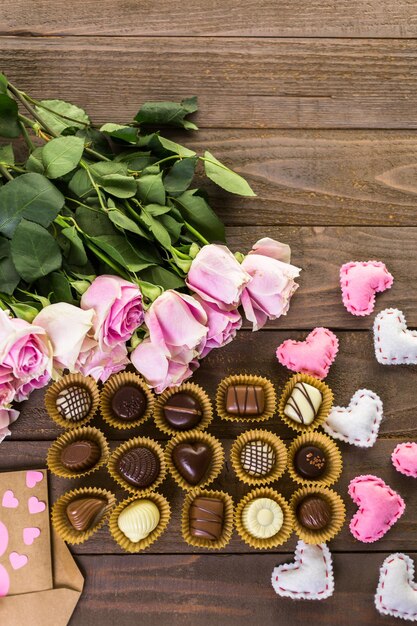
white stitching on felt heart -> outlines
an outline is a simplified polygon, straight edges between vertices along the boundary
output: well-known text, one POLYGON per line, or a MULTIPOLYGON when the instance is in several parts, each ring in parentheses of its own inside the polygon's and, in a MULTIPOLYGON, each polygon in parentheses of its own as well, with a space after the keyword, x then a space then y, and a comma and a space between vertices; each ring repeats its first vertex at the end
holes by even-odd
POLYGON ((376 316, 374 323, 374 343, 376 359, 380 363, 386 365, 413 364, 417 364, 417 331, 412 331, 407 328, 405 316, 399 309, 385 309, 376 316))
POLYGON ((386 558, 381 567, 378 585, 375 596, 375 604, 376 608, 381 614, 393 616, 412 621, 417 621, 417 585, 414 581, 414 564, 412 560, 408 555, 401 553, 393 553, 386 558), (403 592, 403 597, 399 594, 403 592))
POLYGON ((336 439, 361 447, 372 447, 376 441, 383 415, 383 403, 376 393, 367 389, 359 389, 354 393, 347 408, 338 406, 333 407, 328 417, 323 425, 323 429, 331 436, 336 439), (367 405, 368 412, 355 421, 349 419, 358 407, 365 404, 363 398, 368 398, 372 401, 367 405), (339 421, 342 416, 348 417, 343 424, 339 421))
POLYGON ((350 262, 341 266, 340 271, 340 282, 342 293, 343 304, 348 311, 354 315, 359 316, 365 316, 370 314, 374 310, 376 294, 391 288, 394 278, 388 271, 384 263, 377 261, 368 261, 366 262, 350 262), (350 275, 351 270, 357 269, 359 266, 366 267, 371 266, 383 269, 384 273, 386 276, 384 284, 381 288, 371 288, 372 290, 369 295, 369 299, 365 308, 359 309, 354 306, 351 301, 351 289, 354 288, 354 280, 358 280, 358 276, 352 279, 350 275))
POLYGON ((300 540, 297 544, 294 556, 294 562, 278 566, 273 570, 271 579, 272 585, 276 593, 281 596, 296 599, 321 600, 330 597, 334 591, 334 582, 331 553, 326 544, 311 545, 307 544, 300 540), (288 588, 287 584, 291 584, 292 588, 288 588), (289 579, 286 582, 286 572, 289 579), (311 585, 309 589, 305 586, 311 585))

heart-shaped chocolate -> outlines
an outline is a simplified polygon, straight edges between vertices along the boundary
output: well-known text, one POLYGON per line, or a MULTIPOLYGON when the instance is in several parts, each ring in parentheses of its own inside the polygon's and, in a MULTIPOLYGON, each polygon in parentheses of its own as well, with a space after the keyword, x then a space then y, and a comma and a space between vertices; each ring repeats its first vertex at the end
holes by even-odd
POLYGON ((175 446, 172 452, 172 459, 175 466, 180 475, 189 483, 193 485, 197 485, 205 475, 211 463, 213 453, 211 447, 205 443, 201 442, 191 442, 187 443, 180 443, 175 446))

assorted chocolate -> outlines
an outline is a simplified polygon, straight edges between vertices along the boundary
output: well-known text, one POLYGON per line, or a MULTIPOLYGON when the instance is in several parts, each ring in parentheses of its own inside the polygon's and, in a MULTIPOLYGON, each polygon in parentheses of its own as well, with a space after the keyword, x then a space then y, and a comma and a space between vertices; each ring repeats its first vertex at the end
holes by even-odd
POLYGON ((84 532, 95 526, 100 520, 106 511, 108 501, 102 498, 93 496, 81 497, 73 500, 66 506, 66 515, 72 527, 79 532, 84 532))
POLYGON ((242 449, 240 456, 241 467, 248 475, 256 477, 262 477, 268 475, 274 467, 276 462, 276 455, 274 449, 269 443, 259 440, 255 440, 247 443, 242 449))
POLYGON ((200 483, 206 475, 211 465, 213 457, 213 451, 210 445, 202 441, 187 442, 179 443, 172 449, 172 461, 179 474, 191 485, 196 485, 200 483))
POLYGON ((280 530, 284 521, 284 515, 281 506, 275 500, 265 497, 260 498, 255 498, 248 503, 244 508, 242 512, 242 524, 246 531, 253 537, 260 539, 266 539, 275 536, 280 530))
POLYGON ((200 539, 205 539, 209 541, 216 541, 221 538, 224 522, 224 501, 220 498, 199 496, 194 499, 189 508, 189 516, 190 532, 191 536, 200 539))
POLYGON ((225 410, 230 415, 241 417, 250 417, 259 416, 263 414, 265 407, 265 393, 263 387, 259 385, 241 384, 231 384, 227 389, 225 399, 225 410))
POLYGON ((72 472, 81 472, 91 469, 99 460, 101 456, 101 451, 99 445, 94 441, 85 439, 74 441, 66 445, 61 451, 60 459, 63 467, 72 472))
POLYGON ((304 478, 309 479, 316 479, 321 477, 326 472, 327 466, 327 457, 325 452, 319 447, 315 445, 306 445, 299 448, 294 457, 294 467, 297 473, 304 478))
POLYGON ((323 400, 323 397, 321 391, 315 387, 307 383, 300 381, 295 384, 284 408, 284 414, 289 418, 298 423, 305 425, 310 425, 314 420, 319 410, 323 400))
POLYGON ((142 446, 129 449, 120 456, 117 463, 117 470, 122 478, 135 487, 142 489, 148 487, 156 481, 160 473, 160 461, 158 455, 149 448, 142 446))
POLYGON ((79 385, 70 385, 59 392, 56 398, 56 406, 57 410, 62 417, 68 420, 77 421, 83 420, 89 413, 92 406, 92 398, 88 389, 79 385))
POLYGON ((137 543, 150 535, 158 525, 160 520, 160 513, 159 509, 153 501, 149 499, 141 499, 133 502, 123 509, 119 515, 117 520, 117 524, 121 532, 133 543, 137 543))
POLYGON ((178 392, 169 397, 163 408, 164 417, 168 425, 172 427, 173 429, 181 431, 190 430, 198 426, 202 419, 203 413, 201 405, 197 398, 191 394, 186 392, 178 392))
POLYGON ((147 409, 148 403, 147 397, 144 391, 139 387, 132 384, 126 384, 117 389, 111 399, 111 409, 116 419, 127 422, 131 421, 135 421, 141 418, 145 413, 147 409))
POLYGON ((298 505, 296 511, 297 519, 301 525, 310 530, 316 531, 325 529, 330 523, 332 516, 332 512, 331 507, 327 501, 323 497, 316 495, 308 495, 301 500, 298 505))

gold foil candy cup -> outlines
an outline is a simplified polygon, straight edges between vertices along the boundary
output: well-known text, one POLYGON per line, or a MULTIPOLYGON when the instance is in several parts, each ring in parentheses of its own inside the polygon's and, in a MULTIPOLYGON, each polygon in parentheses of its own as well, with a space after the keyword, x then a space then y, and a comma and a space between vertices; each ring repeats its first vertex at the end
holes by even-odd
POLYGON ((276 410, 276 395, 275 390, 270 380, 262 376, 243 374, 239 374, 229 376, 221 381, 217 389, 216 398, 216 410, 221 419, 238 422, 248 423, 266 421, 272 418, 276 410), (252 416, 248 416, 236 415, 228 413, 226 409, 226 402, 227 388, 232 385, 251 385, 260 386, 264 389, 265 402, 263 414, 252 416))
POLYGON ((113 538, 124 551, 131 553, 137 553, 145 550, 151 546, 165 531, 170 520, 171 513, 169 504, 165 497, 156 492, 152 492, 145 497, 135 495, 128 498, 119 503, 113 510, 110 516, 109 523, 110 532, 113 538), (132 542, 120 529, 118 525, 118 520, 119 516, 126 507, 132 503, 143 499, 150 500, 158 507, 160 515, 160 519, 156 528, 145 538, 137 542, 132 542))
POLYGON ((108 443, 104 435, 99 429, 88 426, 68 430, 61 435, 50 447, 47 454, 47 465, 49 470, 56 475, 65 478, 78 478, 86 476, 94 472, 107 462, 109 455, 109 448, 108 443), (63 465, 61 459, 61 453, 67 446, 77 441, 93 441, 98 445, 100 452, 100 456, 97 462, 91 467, 84 470, 72 471, 63 465))
POLYGON ((157 428, 166 434, 174 436, 182 432, 192 432, 205 430, 211 422, 213 418, 213 408, 208 394, 197 384, 188 382, 176 387, 168 388, 156 399, 154 407, 154 420, 157 428), (186 393, 191 395, 200 403, 202 411, 202 416, 200 422, 194 428, 186 430, 182 430, 174 428, 166 421, 164 414, 164 407, 170 398, 177 393, 186 393))
POLYGON ((93 378, 89 376, 85 377, 80 374, 69 374, 62 377, 51 385, 48 389, 45 395, 45 407, 50 417, 60 426, 65 429, 77 428, 86 425, 94 416, 98 408, 99 402, 99 390, 97 384, 93 378), (69 387, 80 387, 88 392, 91 398, 91 405, 88 413, 84 418, 77 420, 67 419, 58 411, 56 403, 57 398, 60 392, 69 387))
POLYGON ((109 491, 102 489, 93 487, 76 489, 66 493, 59 498, 52 507, 51 517, 53 526, 60 537, 69 544, 80 544, 85 542, 103 526, 116 502, 115 496, 109 491), (78 531, 70 523, 66 514, 66 508, 71 502, 80 498, 87 498, 89 497, 97 497, 107 501, 107 505, 103 514, 91 527, 84 531, 78 531))
POLYGON ((253 548, 261 550, 271 549, 283 545, 290 537, 294 528, 292 511, 290 506, 287 501, 280 493, 269 487, 263 487, 254 489, 244 496, 235 508, 235 523, 237 532, 243 541, 248 545, 253 548), (273 500, 280 506, 283 513, 283 523, 279 531, 271 537, 267 538, 258 538, 253 536, 245 527, 242 520, 242 515, 245 508, 252 500, 266 498, 273 500))
POLYGON ((333 538, 339 533, 343 526, 345 519, 346 511, 344 503, 339 494, 329 488, 320 486, 308 487, 304 486, 297 490, 291 497, 290 504, 294 520, 294 529, 299 539, 309 544, 318 544, 326 542, 333 538), (297 514, 297 509, 302 500, 308 496, 318 496, 324 499, 330 506, 332 515, 330 523, 323 529, 317 530, 311 530, 302 525, 298 519, 297 514))
POLYGON ((290 428, 301 433, 308 432, 316 429, 324 423, 330 412, 333 404, 333 393, 326 383, 318 379, 306 374, 299 373, 290 378, 284 388, 278 403, 278 411, 281 418, 290 428), (285 415, 284 410, 288 400, 295 386, 299 382, 303 382, 316 388, 322 393, 322 402, 316 415, 312 423, 308 425, 299 423, 285 415))
POLYGON ((182 510, 181 523, 181 530, 184 541, 191 546, 206 549, 215 550, 219 550, 225 547, 230 541, 232 536, 234 523, 233 506, 233 499, 228 493, 221 491, 214 491, 197 488, 186 494, 182 510), (221 535, 218 540, 212 541, 208 539, 194 537, 190 531, 190 522, 189 520, 190 508, 193 502, 197 497, 217 498, 222 500, 224 504, 224 509, 223 526, 221 535))
POLYGON ((100 398, 100 411, 103 418, 109 425, 117 429, 123 430, 135 428, 147 421, 152 414, 154 406, 154 395, 141 377, 133 373, 127 372, 112 375, 105 384, 102 390, 100 398), (120 419, 113 413, 111 405, 112 399, 116 392, 125 385, 137 387, 145 394, 147 402, 146 409, 143 415, 139 418, 135 420, 126 420, 120 419))
POLYGON ((288 472, 292 479, 300 485, 311 486, 313 487, 317 485, 330 486, 338 480, 341 474, 343 466, 342 455, 336 443, 328 436, 316 431, 311 431, 300 435, 293 440, 288 451, 288 472), (317 478, 305 478, 297 472, 295 462, 295 457, 297 453, 303 446, 316 446, 324 451, 326 459, 326 468, 323 474, 317 478))
POLYGON ((155 440, 145 437, 135 437, 118 446, 112 453, 109 458, 107 468, 112 477, 121 487, 138 497, 144 497, 156 490, 166 477, 166 466, 163 449, 155 440), (158 457, 160 465, 160 471, 158 476, 152 484, 143 488, 137 487, 129 483, 118 471, 118 463, 120 458, 127 452, 132 449, 138 447, 144 447, 149 449, 158 457))
POLYGON ((170 473, 177 485, 186 491, 189 491, 205 487, 214 481, 223 469, 224 461, 224 451, 221 442, 211 434, 201 431, 194 431, 184 432, 180 433, 169 441, 165 449, 165 461, 170 473), (201 482, 196 485, 189 484, 186 480, 178 471, 172 459, 172 453, 176 445, 184 443, 195 443, 206 443, 212 449, 212 458, 211 463, 206 473, 201 482))
POLYGON ((255 486, 267 485, 279 479, 283 474, 287 465, 287 449, 281 438, 269 431, 265 430, 254 429, 246 431, 237 437, 232 446, 230 454, 231 462, 238 479, 248 485, 255 486), (260 441, 271 446, 274 451, 276 459, 275 463, 270 472, 263 476, 254 476, 247 473, 242 466, 241 458, 241 454, 246 445, 256 441, 260 441))

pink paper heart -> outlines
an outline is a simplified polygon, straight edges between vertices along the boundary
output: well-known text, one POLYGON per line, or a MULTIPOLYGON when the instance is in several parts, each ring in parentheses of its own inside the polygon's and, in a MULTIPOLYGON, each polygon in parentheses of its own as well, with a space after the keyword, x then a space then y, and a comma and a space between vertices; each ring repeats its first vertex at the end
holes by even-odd
POLYGON ((14 552, 10 553, 9 558, 11 565, 14 570, 17 570, 25 566, 28 562, 28 558, 26 555, 17 553, 18 552, 14 552))
POLYGON ((12 490, 7 490, 3 495, 2 502, 2 506, 5 508, 17 508, 19 503, 18 499, 14 496, 14 494, 12 490))
POLYGON ((4 554, 7 548, 9 539, 8 531, 6 526, 0 521, 0 557, 4 554))
POLYGON ((342 293, 342 298, 345 308, 352 314, 358 316, 365 316, 370 314, 374 310, 375 302, 375 294, 387 290, 392 286, 394 278, 388 271, 384 263, 377 261, 369 261, 367 262, 350 262, 343 265, 340 270, 340 282, 342 293))
POLYGON ((44 476, 42 472, 33 470, 31 470, 26 473, 26 485, 28 488, 32 488, 36 486, 36 484, 42 481, 44 476))
POLYGON ((391 457, 393 465, 398 471, 407 476, 413 477, 417 477, 417 443, 415 442, 399 443, 394 450, 391 457))
POLYGON ((8 593, 10 586, 10 581, 8 573, 4 566, 0 564, 0 597, 5 597, 8 593))
POLYGON ((318 327, 311 332, 304 341, 286 340, 277 348, 276 354, 278 361, 292 371, 309 374, 317 378, 322 379, 326 377, 331 365, 335 358, 338 351, 338 340, 335 334, 326 328, 318 327))
POLYGON ((405 503, 398 493, 394 491, 381 479, 372 475, 363 475, 355 478, 350 482, 348 490, 349 494, 355 503, 358 505, 359 509, 353 517, 349 527, 353 536, 360 541, 368 543, 374 542, 381 538, 394 524, 401 516, 405 509, 405 503))
POLYGON ((23 529, 23 541, 25 545, 32 545, 35 539, 39 537, 41 533, 40 529, 35 527, 29 527, 23 529))
POLYGON ((38 499, 36 496, 31 496, 28 501, 28 508, 30 513, 33 514, 40 513, 44 511, 46 507, 46 504, 38 499))

